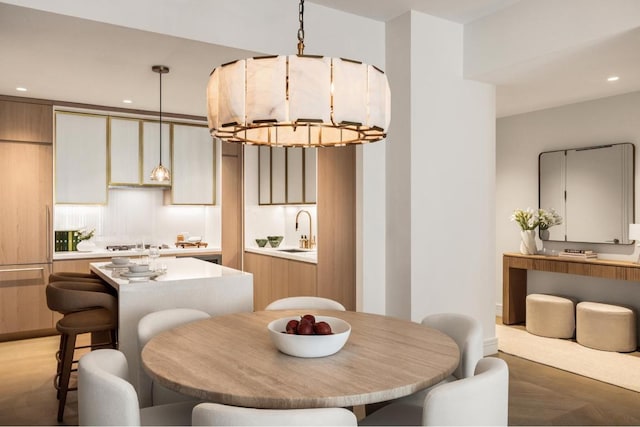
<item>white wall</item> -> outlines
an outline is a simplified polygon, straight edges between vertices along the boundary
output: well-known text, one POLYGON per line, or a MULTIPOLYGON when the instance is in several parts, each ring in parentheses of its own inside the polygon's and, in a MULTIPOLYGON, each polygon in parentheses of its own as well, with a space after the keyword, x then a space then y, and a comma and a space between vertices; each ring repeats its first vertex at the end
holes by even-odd
POLYGON ((495 152, 495 91, 493 86, 462 79, 463 29, 461 25, 412 11, 389 23, 387 29, 388 71, 394 92, 409 93, 409 103, 401 96, 399 104, 393 103, 392 110, 402 117, 400 123, 410 131, 393 129, 387 149, 389 258, 387 280, 387 306, 389 314, 419 320, 428 314, 439 312, 457 312, 469 314, 482 322, 487 353, 495 350, 495 320, 492 312, 495 274, 492 268, 496 255, 490 250, 495 244, 494 206, 495 152))
MULTIPOLYGON (((508 219, 515 208, 536 208, 538 203, 538 156, 540 152, 568 148, 586 147, 608 143, 631 142, 635 144, 635 183, 636 193, 635 202, 636 222, 638 218, 640 202, 637 192, 640 187, 640 176, 638 169, 640 150, 640 92, 632 93, 502 118, 497 121, 496 188, 497 193, 496 206, 496 299, 497 310, 501 313, 502 291, 502 252, 518 252, 519 240, 519 228, 508 219)), ((615 303, 630 303, 640 309, 640 284, 631 282, 596 279, 579 276, 538 272, 529 272, 529 291, 566 293, 584 299, 615 303)), ((552 242, 545 242, 545 247, 556 251, 565 248, 591 248, 597 252, 600 258, 634 261, 639 257, 638 247, 631 245, 588 244, 552 242)), ((538 246, 542 249, 542 242, 538 241, 538 246)))

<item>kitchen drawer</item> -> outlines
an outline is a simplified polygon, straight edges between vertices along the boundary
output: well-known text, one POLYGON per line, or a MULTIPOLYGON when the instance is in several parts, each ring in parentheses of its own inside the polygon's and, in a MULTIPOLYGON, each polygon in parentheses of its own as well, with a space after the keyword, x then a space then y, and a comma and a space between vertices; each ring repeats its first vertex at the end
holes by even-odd
POLYGON ((50 271, 50 264, 29 264, 27 265, 6 265, 0 266, 0 334, 6 334, 41 330, 53 328, 53 312, 47 308, 45 288, 47 284, 50 271))

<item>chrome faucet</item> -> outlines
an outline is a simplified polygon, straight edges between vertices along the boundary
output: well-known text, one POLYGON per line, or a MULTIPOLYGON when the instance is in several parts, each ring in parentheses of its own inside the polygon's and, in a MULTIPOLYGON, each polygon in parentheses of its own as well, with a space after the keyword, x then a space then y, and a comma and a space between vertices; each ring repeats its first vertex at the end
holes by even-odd
POLYGON ((312 218, 310 213, 306 210, 299 210, 296 215, 295 224, 295 230, 298 231, 299 227, 299 217, 301 213, 306 213, 309 219, 309 233, 306 238, 301 238, 300 245, 302 248, 311 249, 315 246, 315 238, 312 234, 312 218))

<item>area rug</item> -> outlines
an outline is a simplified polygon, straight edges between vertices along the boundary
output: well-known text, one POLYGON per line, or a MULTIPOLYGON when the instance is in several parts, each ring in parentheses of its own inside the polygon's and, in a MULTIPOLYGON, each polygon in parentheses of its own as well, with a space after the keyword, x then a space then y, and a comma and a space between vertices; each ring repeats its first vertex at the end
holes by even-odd
POLYGON ((560 369, 604 382, 635 391, 640 393, 640 358, 637 353, 628 354, 596 350, 579 345, 575 341, 542 337, 531 334, 522 329, 500 325, 496 325, 496 333, 498 340, 498 349, 502 352, 560 369))

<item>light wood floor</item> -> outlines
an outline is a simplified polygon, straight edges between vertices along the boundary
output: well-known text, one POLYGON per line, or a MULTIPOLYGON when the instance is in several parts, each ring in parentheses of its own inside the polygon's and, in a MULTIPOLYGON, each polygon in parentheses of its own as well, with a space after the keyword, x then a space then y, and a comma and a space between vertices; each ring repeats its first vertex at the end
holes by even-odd
MULTIPOLYGON (((640 393, 627 390, 505 354, 499 352, 499 356, 508 363, 510 370, 509 425, 640 425, 640 393)), ((55 372, 55 360, 54 355, 58 345, 58 336, 0 343, 0 425, 56 425, 57 403, 53 386, 53 379, 55 372)), ((65 413, 65 425, 78 425, 76 392, 70 392, 65 413)))

